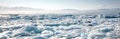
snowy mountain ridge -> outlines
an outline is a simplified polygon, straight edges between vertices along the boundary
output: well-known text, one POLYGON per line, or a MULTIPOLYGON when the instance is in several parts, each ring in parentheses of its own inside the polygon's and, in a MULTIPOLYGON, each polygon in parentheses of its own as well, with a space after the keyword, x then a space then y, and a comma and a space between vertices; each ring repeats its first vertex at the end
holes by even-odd
POLYGON ((89 10, 79 10, 73 9, 69 9, 55 10, 47 10, 41 9, 37 9, 26 7, 8 7, 0 6, 0 14, 116 14, 120 13, 120 8, 115 8, 107 9, 103 9, 89 10))

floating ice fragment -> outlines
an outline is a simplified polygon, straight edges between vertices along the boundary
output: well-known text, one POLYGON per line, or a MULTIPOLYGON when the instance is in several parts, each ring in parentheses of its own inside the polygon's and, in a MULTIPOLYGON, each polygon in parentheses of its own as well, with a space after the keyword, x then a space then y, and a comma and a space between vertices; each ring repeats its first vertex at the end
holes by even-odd
POLYGON ((0 28, 0 33, 3 32, 2 28, 0 28))
POLYGON ((61 24, 44 24, 44 26, 52 26, 50 27, 55 26, 59 26, 61 24))
POLYGON ((42 32, 41 35, 48 38, 52 36, 54 34, 53 31, 49 30, 46 30, 42 32))
POLYGON ((47 38, 41 37, 36 37, 33 39, 45 39, 47 38))
POLYGON ((32 26, 29 26, 25 27, 24 31, 31 32, 33 31, 35 33, 41 33, 42 31, 43 30, 36 28, 38 27, 32 26))
POLYGON ((1 39, 7 39, 7 37, 5 36, 1 37, 0 38, 1 39))
POLYGON ((14 37, 19 36, 20 37, 31 36, 33 36, 29 33, 25 32, 21 32, 21 33, 14 35, 14 37))
POLYGON ((113 31, 113 29, 109 28, 104 28, 99 30, 102 32, 108 33, 107 32, 113 31))

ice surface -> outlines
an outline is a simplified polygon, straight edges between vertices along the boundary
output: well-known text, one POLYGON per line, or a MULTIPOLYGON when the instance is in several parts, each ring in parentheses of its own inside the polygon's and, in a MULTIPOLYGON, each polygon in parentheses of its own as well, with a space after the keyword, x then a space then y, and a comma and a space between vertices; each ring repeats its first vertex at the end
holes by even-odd
POLYGON ((114 14, 107 14, 103 15, 105 14, 91 15, 77 15, 71 14, 73 15, 69 14, 64 15, 60 14, 62 15, 54 14, 47 14, 43 15, 45 14, 37 15, 29 15, 13 14, 5 14, 7 15, 2 14, 6 17, 0 17, 0 39, 120 39, 120 15, 118 14, 114 15, 116 14, 112 15, 114 14))

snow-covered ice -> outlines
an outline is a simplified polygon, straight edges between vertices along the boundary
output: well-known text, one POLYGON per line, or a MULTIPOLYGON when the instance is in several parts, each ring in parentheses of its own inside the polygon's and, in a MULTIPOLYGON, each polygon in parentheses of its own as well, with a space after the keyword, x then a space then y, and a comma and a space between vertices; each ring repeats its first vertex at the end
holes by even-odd
POLYGON ((43 14, 37 15, 33 14, 35 15, 25 14, 1 14, 0 17, 1 15, 0 20, 0 39, 120 39, 120 15, 118 14, 112 15, 114 14, 106 14, 90 15, 82 15, 66 14, 65 15, 59 14, 61 15, 55 14, 43 14))

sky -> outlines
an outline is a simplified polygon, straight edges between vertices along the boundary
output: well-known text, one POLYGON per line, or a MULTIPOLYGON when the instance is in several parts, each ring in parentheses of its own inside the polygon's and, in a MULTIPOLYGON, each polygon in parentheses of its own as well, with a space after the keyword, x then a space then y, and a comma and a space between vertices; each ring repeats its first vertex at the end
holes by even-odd
POLYGON ((72 9, 83 10, 87 10, 98 9, 111 8, 120 8, 120 0, 0 0, 0 6, 14 7, 26 7, 37 8, 49 10, 54 10, 67 9, 72 9))

